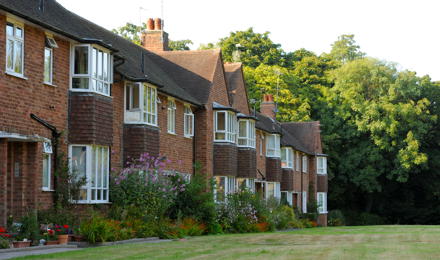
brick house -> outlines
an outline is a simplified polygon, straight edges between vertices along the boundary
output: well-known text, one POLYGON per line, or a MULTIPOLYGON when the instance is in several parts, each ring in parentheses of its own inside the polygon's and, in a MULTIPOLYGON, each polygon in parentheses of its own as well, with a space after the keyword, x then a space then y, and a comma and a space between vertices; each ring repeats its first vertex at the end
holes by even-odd
POLYGON ((54 189, 57 183, 53 173, 56 167, 54 158, 60 154, 69 159, 70 167, 88 180, 77 200, 80 204, 109 204, 109 181, 111 169, 119 170, 128 159, 147 152, 154 156, 163 155, 172 162, 171 168, 185 175, 193 174, 195 161, 202 163, 202 173, 214 177, 217 184, 215 192, 217 200, 223 200, 227 194, 245 186, 267 197, 284 198, 305 211, 308 200, 318 200, 321 206, 320 223, 326 224, 326 199, 327 193, 326 158, 322 151, 319 134, 319 123, 280 123, 275 120, 275 105, 270 95, 265 95, 259 114, 250 110, 241 64, 223 62, 220 50, 186 51, 168 51, 168 36, 160 19, 148 19, 146 31, 142 35, 142 46, 136 45, 72 13, 53 0, 0 0, 0 47, 0 83, 0 225, 4 224, 8 215, 19 217, 28 208, 46 209, 52 206, 54 189))

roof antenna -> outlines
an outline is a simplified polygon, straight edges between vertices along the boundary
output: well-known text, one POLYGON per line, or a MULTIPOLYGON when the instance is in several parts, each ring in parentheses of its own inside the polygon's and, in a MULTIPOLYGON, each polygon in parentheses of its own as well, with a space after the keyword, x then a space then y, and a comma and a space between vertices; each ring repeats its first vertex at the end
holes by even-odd
POLYGON ((38 9, 43 12, 44 12, 45 0, 40 0, 39 4, 39 8, 38 9))
POLYGON ((282 74, 280 70, 278 69, 280 68, 275 68, 275 70, 274 71, 277 76, 277 83, 276 94, 275 111, 273 112, 278 113, 278 105, 279 89, 279 79, 281 74, 282 74))

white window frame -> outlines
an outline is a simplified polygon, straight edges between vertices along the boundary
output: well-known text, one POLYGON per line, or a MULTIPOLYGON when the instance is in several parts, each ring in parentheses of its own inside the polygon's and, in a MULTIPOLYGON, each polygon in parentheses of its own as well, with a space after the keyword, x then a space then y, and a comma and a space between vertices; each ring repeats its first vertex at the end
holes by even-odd
POLYGON ((308 157, 307 155, 303 155, 302 158, 302 172, 304 173, 308 173, 308 157))
POLYGON ((280 149, 281 151, 280 144, 280 135, 278 134, 271 134, 266 137, 266 157, 273 157, 280 158, 281 154, 280 149), (271 139, 274 139, 273 144, 273 146, 270 145, 271 139))
POLYGON ((307 191, 303 191, 302 194, 302 211, 303 213, 307 213, 307 191))
POLYGON ((110 51, 97 45, 91 44, 71 44, 71 63, 70 90, 77 92, 92 92, 100 94, 107 96, 110 96, 111 91, 111 87, 113 83, 113 56, 110 51), (88 70, 86 74, 75 74, 74 68, 75 62, 75 47, 88 47, 88 58, 87 65, 88 70), (88 79, 88 88, 73 88, 73 78, 83 78, 88 79), (107 78, 104 78, 104 67, 107 67, 107 78), (104 64, 104 53, 107 57, 107 64, 104 64), (95 62, 93 58, 95 50, 97 53, 95 62), (100 53, 103 53, 102 59, 100 60, 99 59, 100 53), (101 62, 102 67, 99 67, 99 61, 101 62), (98 85, 101 85, 101 89, 99 89, 98 85), (94 86, 93 82, 96 82, 95 86, 94 86), (101 75, 98 74, 101 70, 101 75), (107 90, 105 87, 107 84, 107 90))
POLYGON ((238 121, 238 129, 237 146, 242 147, 256 148, 256 137, 255 121, 251 119, 241 119, 239 120, 238 121), (241 123, 244 123, 245 130, 244 131, 245 135, 243 136, 239 135, 241 134, 240 130, 241 126, 241 123))
POLYGON ((281 167, 284 168, 289 169, 293 169, 294 165, 293 153, 293 149, 289 147, 282 147, 281 154, 281 167))
POLYGON ((299 172, 301 170, 301 166, 300 162, 301 164, 300 153, 296 151, 294 152, 295 156, 295 170, 299 172))
POLYGON ((184 109, 184 137, 190 138, 194 136, 194 115, 192 111, 191 107, 189 104, 185 104, 184 109))
POLYGON ((317 174, 322 175, 326 175, 327 173, 327 157, 316 157, 316 164, 317 174))
POLYGON ((43 79, 43 83, 51 85, 53 84, 53 48, 47 47, 45 47, 44 50, 44 66, 43 79), (46 71, 46 51, 48 51, 50 52, 49 75, 49 79, 47 82, 45 77, 46 71))
POLYGON ((176 134, 176 103, 174 99, 170 98, 168 99, 167 110, 167 129, 168 133, 172 134, 176 134))
POLYGON ((45 191, 51 191, 51 180, 52 160, 52 148, 49 142, 48 144, 44 143, 43 156, 43 163, 42 167, 43 172, 42 177, 42 190, 45 191), (45 176, 44 167, 44 161, 46 161, 47 173, 47 186, 44 186, 44 180, 45 176))
POLYGON ((327 208, 327 193, 325 192, 317 192, 317 199, 318 209, 318 213, 323 214, 324 214, 328 213, 327 208))
POLYGON ((214 192, 214 197, 216 202, 218 203, 222 203, 226 202, 227 198, 227 195, 236 192, 237 188, 237 182, 235 177, 225 176, 214 176, 215 181, 214 192), (223 196, 224 194, 225 201, 218 201, 217 178, 219 181, 220 179, 224 179, 225 187, 224 192, 223 196))
POLYGON ((158 108, 157 104, 158 102, 157 91, 156 87, 146 83, 125 82, 124 101, 124 120, 125 124, 145 124, 153 126, 158 126, 157 117, 158 119, 158 108), (133 108, 132 105, 133 101, 132 97, 133 95, 133 91, 135 86, 137 86, 139 90, 138 100, 139 108, 133 108), (129 97, 127 97, 127 89, 129 93, 129 97), (129 104, 127 104, 127 98, 129 98, 129 104))
MULTIPOLYGON (((75 144, 73 145, 69 145, 69 167, 71 170, 73 169, 72 164, 73 160, 72 157, 72 153, 73 147, 86 147, 86 184, 81 187, 81 189, 86 190, 86 199, 82 200, 76 200, 73 202, 80 204, 101 204, 109 202, 109 174, 110 165, 109 161, 110 157, 109 148, 108 146, 84 145, 75 144), (104 149, 102 151, 107 153, 106 160, 102 160, 102 165, 98 166, 98 162, 96 159, 99 153, 95 153, 95 159, 92 159, 93 149, 104 149), (101 168, 100 176, 101 174, 101 186, 98 186, 97 180, 93 185, 92 180, 93 176, 96 178, 99 171, 101 168), (101 192, 101 199, 98 200, 98 192, 101 192), (95 192, 95 199, 92 199, 92 192, 95 192), (95 168, 95 173, 91 172, 95 168), (95 163, 94 167, 92 162, 95 163)), ((105 158, 103 152, 101 159, 105 158)))
POLYGON ((25 62, 24 51, 25 46, 24 43, 24 39, 25 35, 24 24, 16 21, 11 20, 7 18, 5 30, 6 37, 5 48, 6 53, 5 54, 6 61, 5 65, 6 73, 11 75, 20 77, 24 77, 24 60, 25 62), (15 49, 18 44, 21 44, 21 69, 20 67, 21 72, 19 72, 15 71, 16 59, 16 54, 15 49), (7 48, 8 44, 11 40, 13 45, 12 60, 12 68, 8 68, 8 55, 7 48), (12 25, 13 29, 13 35, 8 35, 7 32, 7 27, 12 25), (22 36, 21 38, 17 36, 16 35, 16 30, 19 29, 22 31, 22 36))
POLYGON ((214 111, 214 141, 217 142, 223 142, 236 143, 236 138, 237 130, 236 132, 237 126, 236 128, 237 123, 236 116, 234 112, 225 110, 220 110, 218 111, 214 111), (224 114, 225 116, 225 129, 218 129, 218 124, 217 120, 219 114, 224 114), (217 134, 223 134, 225 139, 221 139, 217 138, 217 134))
POLYGON ((282 194, 284 193, 286 194, 286 198, 287 202, 290 206, 293 206, 293 192, 291 191, 281 191, 281 197, 282 199, 282 194))

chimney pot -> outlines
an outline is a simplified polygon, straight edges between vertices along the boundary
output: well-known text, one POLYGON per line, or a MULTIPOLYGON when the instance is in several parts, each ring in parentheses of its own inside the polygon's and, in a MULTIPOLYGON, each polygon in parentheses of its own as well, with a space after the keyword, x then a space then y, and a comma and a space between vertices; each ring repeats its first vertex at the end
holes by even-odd
POLYGON ((155 27, 153 18, 149 18, 147 21, 147 30, 152 31, 150 30, 154 30, 155 27))
POLYGON ((160 18, 155 18, 154 21, 154 29, 157 30, 162 30, 162 25, 161 21, 162 22, 160 18))
POLYGON ((273 99, 273 95, 269 94, 264 94, 263 97, 263 102, 261 103, 260 110, 261 114, 262 114, 271 118, 275 120, 276 118, 276 106, 273 99))

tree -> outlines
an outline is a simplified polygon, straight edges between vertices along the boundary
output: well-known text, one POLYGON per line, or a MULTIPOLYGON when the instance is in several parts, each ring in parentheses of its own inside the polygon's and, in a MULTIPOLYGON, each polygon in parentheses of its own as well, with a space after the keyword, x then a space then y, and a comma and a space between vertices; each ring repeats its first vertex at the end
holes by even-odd
MULTIPOLYGON (((138 45, 141 45, 141 40, 140 36, 142 31, 146 29, 146 25, 144 22, 141 26, 129 23, 125 23, 127 24, 123 26, 116 29, 113 29, 112 32, 117 34, 128 40, 129 40, 138 45)), ((169 45, 169 49, 173 51, 176 50, 190 50, 189 45, 194 43, 190 40, 186 39, 187 40, 176 40, 178 41, 169 40, 168 45, 169 45)))
POLYGON ((365 56, 365 53, 364 53, 360 51, 360 46, 356 44, 353 33, 348 35, 343 35, 339 36, 337 41, 335 41, 332 45, 332 49, 329 55, 334 59, 343 63, 357 59, 365 56))

